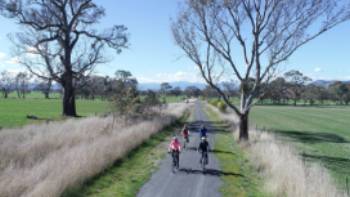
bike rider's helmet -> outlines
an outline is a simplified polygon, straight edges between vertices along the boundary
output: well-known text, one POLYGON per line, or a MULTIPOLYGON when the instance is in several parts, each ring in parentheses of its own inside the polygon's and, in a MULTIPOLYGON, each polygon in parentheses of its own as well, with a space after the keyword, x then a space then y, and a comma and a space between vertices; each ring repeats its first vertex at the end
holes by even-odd
POLYGON ((173 136, 172 140, 177 141, 178 140, 177 136, 173 136))

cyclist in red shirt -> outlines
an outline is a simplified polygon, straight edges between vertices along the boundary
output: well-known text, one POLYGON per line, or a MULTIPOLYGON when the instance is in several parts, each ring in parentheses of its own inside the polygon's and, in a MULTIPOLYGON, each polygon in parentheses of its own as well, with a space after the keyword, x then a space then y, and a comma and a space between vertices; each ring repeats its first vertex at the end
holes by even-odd
POLYGON ((171 141, 169 145, 169 150, 167 150, 171 153, 173 161, 173 166, 176 166, 174 167, 179 168, 179 155, 181 151, 181 145, 177 137, 175 136, 174 136, 171 141))
POLYGON ((186 143, 189 143, 189 131, 188 126, 189 125, 185 124, 183 130, 182 128, 182 132, 181 132, 184 139, 184 148, 186 148, 186 143))
POLYGON ((174 136, 171 141, 169 145, 169 152, 171 152, 175 151, 180 152, 181 150, 181 145, 177 137, 175 136, 174 136))

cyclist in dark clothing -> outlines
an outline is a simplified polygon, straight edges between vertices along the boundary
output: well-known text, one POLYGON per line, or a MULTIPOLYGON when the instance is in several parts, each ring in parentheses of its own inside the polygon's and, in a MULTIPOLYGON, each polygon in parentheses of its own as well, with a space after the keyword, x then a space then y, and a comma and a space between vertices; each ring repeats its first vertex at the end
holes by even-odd
POLYGON ((208 153, 210 146, 206 138, 207 137, 203 137, 202 136, 201 141, 198 147, 198 152, 202 153, 201 154, 200 162, 203 160, 201 159, 205 159, 207 165, 208 163, 208 153))
POLYGON ((205 126, 203 125, 202 125, 199 132, 200 134, 201 139, 203 137, 205 137, 206 139, 207 135, 207 130, 205 126))

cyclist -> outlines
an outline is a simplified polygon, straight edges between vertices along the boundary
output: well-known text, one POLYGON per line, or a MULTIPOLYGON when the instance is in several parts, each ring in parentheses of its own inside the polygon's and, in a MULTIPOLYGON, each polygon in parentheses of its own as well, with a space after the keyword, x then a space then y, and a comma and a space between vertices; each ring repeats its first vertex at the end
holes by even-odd
POLYGON ((181 145, 177 137, 175 136, 174 136, 171 141, 169 145, 168 153, 169 152, 170 152, 172 156, 173 160, 173 165, 177 167, 178 169, 179 165, 179 155, 181 151, 181 145))
POLYGON ((184 147, 185 149, 186 143, 189 143, 189 131, 188 126, 189 125, 185 124, 183 130, 182 128, 182 132, 181 132, 184 139, 184 147))
POLYGON ((198 147, 198 152, 202 153, 201 154, 200 162, 201 164, 202 159, 205 159, 206 163, 205 164, 207 165, 209 161, 207 160, 209 160, 208 157, 208 153, 210 146, 208 142, 206 137, 203 137, 202 136, 201 141, 198 147))
POLYGON ((207 135, 207 130, 205 126, 203 125, 201 125, 199 133, 200 133, 200 137, 202 137, 200 138, 205 137, 206 139, 207 135))

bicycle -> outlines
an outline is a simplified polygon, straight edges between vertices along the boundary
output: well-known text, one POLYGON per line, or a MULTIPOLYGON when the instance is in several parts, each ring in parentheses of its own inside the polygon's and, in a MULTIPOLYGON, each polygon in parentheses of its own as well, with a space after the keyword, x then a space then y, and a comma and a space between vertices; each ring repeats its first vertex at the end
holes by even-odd
POLYGON ((183 148, 186 149, 186 147, 189 142, 189 136, 185 136, 184 139, 183 148))
POLYGON ((172 172, 175 173, 176 173, 177 170, 179 170, 179 156, 180 152, 178 151, 171 151, 172 161, 172 172))
POLYGON ((201 156, 200 163, 203 171, 204 173, 206 169, 206 165, 208 164, 208 152, 203 151, 201 154, 201 156))

